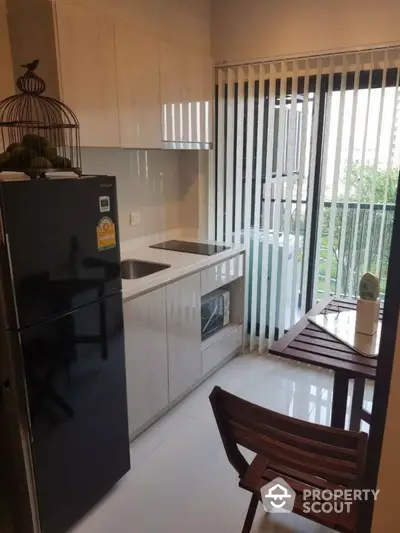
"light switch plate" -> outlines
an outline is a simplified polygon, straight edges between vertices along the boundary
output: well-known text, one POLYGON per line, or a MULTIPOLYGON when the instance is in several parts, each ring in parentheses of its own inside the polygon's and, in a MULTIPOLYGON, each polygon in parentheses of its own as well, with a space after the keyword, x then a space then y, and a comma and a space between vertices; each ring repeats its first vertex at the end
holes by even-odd
POLYGON ((136 226, 140 225, 140 212, 131 212, 130 215, 130 225, 132 226, 136 226))

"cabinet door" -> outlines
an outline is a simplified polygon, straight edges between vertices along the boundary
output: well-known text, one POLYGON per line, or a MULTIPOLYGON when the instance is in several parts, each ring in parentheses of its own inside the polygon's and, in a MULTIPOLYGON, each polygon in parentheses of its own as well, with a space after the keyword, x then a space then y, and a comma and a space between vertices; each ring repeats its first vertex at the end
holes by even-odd
POLYGON ((200 291, 200 274, 195 274, 167 286, 167 328, 168 350, 169 386, 169 400, 173 401, 189 389, 202 376, 201 353, 201 321, 200 306, 201 302, 200 291))
POLYGON ((168 368, 166 318, 166 288, 161 288, 124 303, 125 352, 126 356, 129 429, 131 435, 138 429, 150 420, 168 404, 168 368))
POLYGON ((161 148, 161 125, 158 38, 149 33, 139 22, 126 24, 119 21, 116 26, 116 49, 119 119, 120 124, 121 146, 125 148, 161 148))
POLYGON ((56 11, 57 15, 58 59, 61 82, 61 92, 63 101, 77 114, 81 128, 81 146, 102 147, 120 147, 118 116, 118 107, 115 53, 115 35, 113 22, 97 11, 85 10, 57 3, 56 11))
POLYGON ((213 139, 213 108, 214 90, 213 85, 214 75, 213 77, 214 67, 213 60, 208 56, 203 53, 199 53, 193 52, 191 59, 191 77, 189 90, 191 105, 191 115, 190 123, 192 131, 191 136, 192 142, 205 143, 212 143, 213 139))
POLYGON ((205 55, 191 49, 185 49, 165 40, 160 46, 160 76, 161 98, 162 132, 162 140, 166 142, 189 143, 212 143, 213 65, 211 59, 205 55))
POLYGON ((159 67, 160 71, 161 109, 162 125, 162 140, 166 142, 174 142, 183 141, 184 136, 183 127, 183 114, 185 87, 185 51, 180 49, 172 43, 166 41, 161 43, 160 50, 160 63, 159 67))

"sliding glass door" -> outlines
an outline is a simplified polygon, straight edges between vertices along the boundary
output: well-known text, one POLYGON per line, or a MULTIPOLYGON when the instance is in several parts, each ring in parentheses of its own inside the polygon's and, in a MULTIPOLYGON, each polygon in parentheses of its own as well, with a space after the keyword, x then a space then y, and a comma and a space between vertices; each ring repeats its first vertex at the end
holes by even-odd
POLYGON ((370 271, 379 276, 381 281, 381 299, 385 296, 386 280, 398 176, 400 138, 399 133, 399 70, 385 68, 359 72, 359 65, 355 73, 336 75, 332 83, 332 90, 325 95, 330 101, 330 114, 324 121, 325 146, 322 156, 322 182, 319 215, 318 249, 316 255, 313 301, 328 293, 353 298, 357 297, 360 278, 365 272, 370 271))
POLYGON ((396 51, 363 53, 223 68, 218 69, 216 118, 217 138, 214 185, 211 189, 215 210, 210 218, 215 220, 215 236, 218 240, 243 242, 249 251, 247 261, 247 318, 250 346, 265 350, 273 339, 279 337, 305 313, 317 299, 330 294, 355 297, 360 277, 367 269, 381 275, 384 289, 392 221, 392 200, 395 193, 400 138, 397 134, 399 78, 397 64, 400 54, 396 51))

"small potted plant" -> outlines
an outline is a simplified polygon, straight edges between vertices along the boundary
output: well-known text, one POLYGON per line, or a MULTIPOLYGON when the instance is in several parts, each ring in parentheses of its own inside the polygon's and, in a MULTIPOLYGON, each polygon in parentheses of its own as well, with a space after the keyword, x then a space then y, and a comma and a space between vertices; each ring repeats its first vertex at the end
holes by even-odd
POLYGON ((357 301, 356 332, 372 336, 377 332, 379 320, 380 300, 379 301, 380 287, 379 278, 370 273, 365 273, 361 279, 359 290, 360 297, 357 301))

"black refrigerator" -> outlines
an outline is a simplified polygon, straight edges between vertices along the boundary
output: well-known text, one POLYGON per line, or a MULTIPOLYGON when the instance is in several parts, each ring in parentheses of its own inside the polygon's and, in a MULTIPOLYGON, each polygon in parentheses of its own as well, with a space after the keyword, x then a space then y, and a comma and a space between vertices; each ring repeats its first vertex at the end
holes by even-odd
POLYGON ((0 436, 3 461, 1 494, 14 504, 10 523, 20 523, 9 530, 18 533, 63 533, 88 512, 130 468, 119 242, 115 178, 107 176, 89 176, 79 178, 0 182, 1 306, 0 357, 1 384, 0 405, 0 436))

